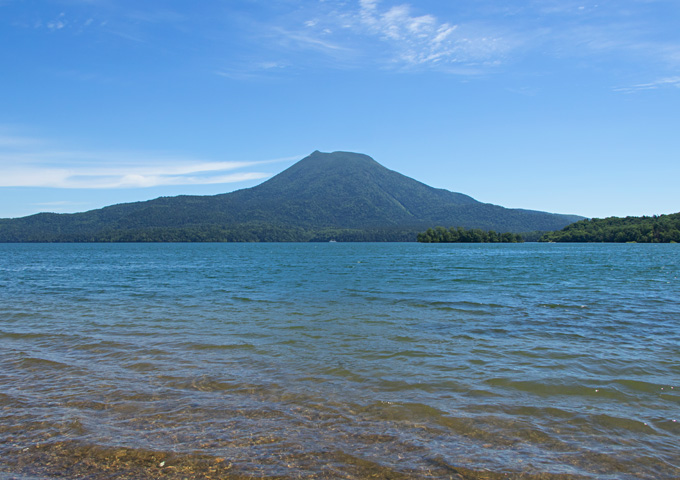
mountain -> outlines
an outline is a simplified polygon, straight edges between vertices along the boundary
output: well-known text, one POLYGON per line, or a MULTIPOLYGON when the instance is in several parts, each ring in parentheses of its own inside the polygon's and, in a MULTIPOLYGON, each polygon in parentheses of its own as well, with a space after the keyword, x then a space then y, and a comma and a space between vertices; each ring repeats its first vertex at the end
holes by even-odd
POLYGON ((341 240, 415 240, 416 231, 437 225, 519 232, 557 230, 584 217, 506 208, 480 202, 464 194, 433 188, 382 166, 367 155, 347 152, 324 153, 315 151, 286 170, 257 186, 220 195, 163 197, 148 201, 115 205, 82 213, 64 214, 43 213, 21 218, 0 220, 0 242, 160 241, 300 241, 336 239, 341 240))

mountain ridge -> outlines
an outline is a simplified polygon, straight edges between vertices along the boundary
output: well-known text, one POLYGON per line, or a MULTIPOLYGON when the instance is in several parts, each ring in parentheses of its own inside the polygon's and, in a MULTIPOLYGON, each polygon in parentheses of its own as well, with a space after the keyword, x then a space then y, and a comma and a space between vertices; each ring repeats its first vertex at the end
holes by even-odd
POLYGON ((147 201, 119 204, 75 214, 42 213, 16 219, 0 219, 0 242, 58 241, 305 241, 346 234, 351 238, 371 238, 415 239, 417 230, 438 225, 516 232, 557 230, 584 217, 564 215, 521 209, 510 209, 480 202, 465 194, 435 188, 386 168, 367 155, 343 151, 327 153, 316 151, 257 186, 211 196, 189 196, 161 197, 147 201))

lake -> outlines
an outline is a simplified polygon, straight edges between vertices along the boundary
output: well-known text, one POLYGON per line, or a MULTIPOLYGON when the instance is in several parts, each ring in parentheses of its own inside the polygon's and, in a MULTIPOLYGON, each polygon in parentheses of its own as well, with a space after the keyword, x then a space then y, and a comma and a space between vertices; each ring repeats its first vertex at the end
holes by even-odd
POLYGON ((680 479, 680 246, 671 244, 442 244, 378 243, 274 244, 0 244, 0 477, 24 480, 59 478, 237 478, 680 479))

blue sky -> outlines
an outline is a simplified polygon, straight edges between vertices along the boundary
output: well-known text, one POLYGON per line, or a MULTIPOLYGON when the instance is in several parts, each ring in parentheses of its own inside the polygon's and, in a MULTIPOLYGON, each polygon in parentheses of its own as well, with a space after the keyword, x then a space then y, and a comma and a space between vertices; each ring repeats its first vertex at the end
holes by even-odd
POLYGON ((471 195, 481 201, 505 206, 595 217, 662 214, 680 211, 680 4, 677 0, 505 0, 396 1, 388 0, 238 0, 205 2, 105 0, 0 1, 0 217, 18 217, 43 211, 77 212, 113 204, 181 194, 214 194, 257 185, 315 150, 364 152, 385 166, 433 186, 471 195))

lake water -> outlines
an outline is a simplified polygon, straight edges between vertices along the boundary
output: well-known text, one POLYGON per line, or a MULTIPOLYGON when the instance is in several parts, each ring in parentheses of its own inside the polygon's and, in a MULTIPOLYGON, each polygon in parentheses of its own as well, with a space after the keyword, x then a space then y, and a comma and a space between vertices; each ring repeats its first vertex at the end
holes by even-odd
POLYGON ((365 478, 680 479, 680 245, 436 244, 0 244, 0 478, 32 479, 69 478, 365 478))

